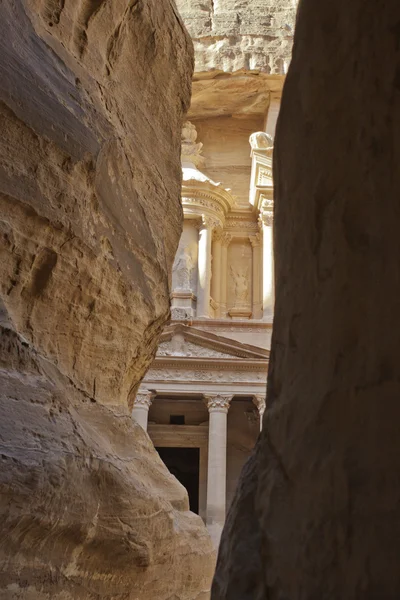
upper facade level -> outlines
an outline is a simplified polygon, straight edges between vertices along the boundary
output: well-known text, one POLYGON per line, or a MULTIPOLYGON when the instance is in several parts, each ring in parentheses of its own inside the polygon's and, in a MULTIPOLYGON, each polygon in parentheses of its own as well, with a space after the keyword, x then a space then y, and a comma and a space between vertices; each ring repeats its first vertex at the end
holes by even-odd
MULTIPOLYGON (((252 319, 272 321, 273 312, 273 286, 272 227, 273 223, 272 178, 272 138, 264 132, 254 132, 246 142, 250 162, 243 192, 247 189, 247 195, 240 200, 232 194, 232 190, 215 181, 205 174, 205 160, 202 154, 203 143, 197 142, 196 127, 187 121, 182 130, 182 168, 183 172, 182 199, 184 214, 184 227, 173 268, 172 287, 172 319, 188 321, 201 318, 228 319, 235 321, 252 319)), ((237 182, 247 173, 241 172, 237 182)))

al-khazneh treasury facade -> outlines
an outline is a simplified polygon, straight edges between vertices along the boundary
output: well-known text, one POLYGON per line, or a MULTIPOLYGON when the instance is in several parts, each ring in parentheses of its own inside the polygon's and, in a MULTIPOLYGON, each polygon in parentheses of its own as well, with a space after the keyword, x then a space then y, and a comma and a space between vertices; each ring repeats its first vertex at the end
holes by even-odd
MULTIPOLYGON (((181 0, 178 4, 195 42, 196 62, 191 108, 182 132, 182 199, 184 214, 184 226, 173 269, 171 292, 171 321, 162 336, 154 362, 143 380, 134 402, 133 416, 148 432, 162 459, 188 490, 191 508, 204 519, 216 546, 219 542, 227 508, 232 498, 241 469, 256 441, 265 407, 266 383, 274 304, 272 152, 274 135, 290 42, 277 34, 273 41, 281 49, 265 61, 265 50, 269 38, 248 32, 248 23, 258 26, 249 2, 236 21, 247 25, 240 34, 224 6, 230 2, 213 3, 208 22, 204 12, 194 0, 181 0), (221 42, 221 30, 225 25, 225 39, 221 42), (245 49, 251 65, 245 63, 245 49), (221 54, 214 48, 219 45, 221 54)), ((294 1, 287 1, 287 15, 279 12, 281 20, 294 18, 294 1)))

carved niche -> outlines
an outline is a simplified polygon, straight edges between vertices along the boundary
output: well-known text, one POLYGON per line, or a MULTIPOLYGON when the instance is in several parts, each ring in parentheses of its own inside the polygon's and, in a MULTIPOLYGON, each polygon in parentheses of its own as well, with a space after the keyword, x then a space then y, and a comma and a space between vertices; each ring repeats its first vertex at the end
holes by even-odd
MULTIPOLYGON (((179 245, 173 266, 172 279, 172 289, 174 290, 195 292, 196 288, 196 283, 197 273, 198 233, 194 224, 188 223, 184 223, 184 227, 179 245)), ((181 308, 185 308, 183 305, 181 308)))
POLYGON ((229 313, 233 316, 236 312, 238 316, 248 317, 251 315, 252 297, 252 248, 248 239, 245 241, 233 241, 230 245, 228 251, 228 292, 227 305, 229 313))

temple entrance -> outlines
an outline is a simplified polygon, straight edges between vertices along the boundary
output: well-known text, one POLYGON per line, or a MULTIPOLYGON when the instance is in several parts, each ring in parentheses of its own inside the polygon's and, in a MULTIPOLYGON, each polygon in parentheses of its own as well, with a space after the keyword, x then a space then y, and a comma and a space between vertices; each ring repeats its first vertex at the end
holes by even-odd
POLYGON ((200 448, 166 447, 155 447, 158 453, 169 470, 187 490, 189 498, 190 510, 199 515, 199 484, 200 462, 200 448))

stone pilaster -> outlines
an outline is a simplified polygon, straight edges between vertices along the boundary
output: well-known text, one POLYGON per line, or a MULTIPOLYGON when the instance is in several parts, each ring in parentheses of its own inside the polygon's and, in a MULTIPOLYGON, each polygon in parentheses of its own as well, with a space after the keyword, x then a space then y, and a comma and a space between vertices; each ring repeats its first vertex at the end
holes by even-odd
POLYGON ((227 448, 227 415, 232 395, 222 394, 205 395, 205 401, 209 411, 209 433, 208 456, 207 499, 207 516, 206 521, 209 532, 215 546, 218 547, 225 519, 226 505, 226 470, 227 448))
POLYGON ((144 390, 137 393, 133 403, 132 418, 147 432, 148 415, 150 406, 151 406, 154 397, 154 393, 148 390, 144 390))
POLYGON ((230 243, 232 239, 232 235, 224 232, 221 237, 221 288, 220 295, 221 299, 220 304, 220 310, 219 315, 223 318, 227 316, 227 285, 228 263, 228 248, 230 243))
POLYGON ((222 245, 222 231, 220 228, 216 228, 213 235, 212 254, 212 267, 211 290, 211 296, 217 305, 217 310, 215 316, 220 316, 221 292, 221 267, 222 245))
POLYGON ((252 246, 252 308, 253 318, 262 318, 262 309, 261 286, 262 281, 261 274, 261 234, 249 235, 249 239, 252 246))

